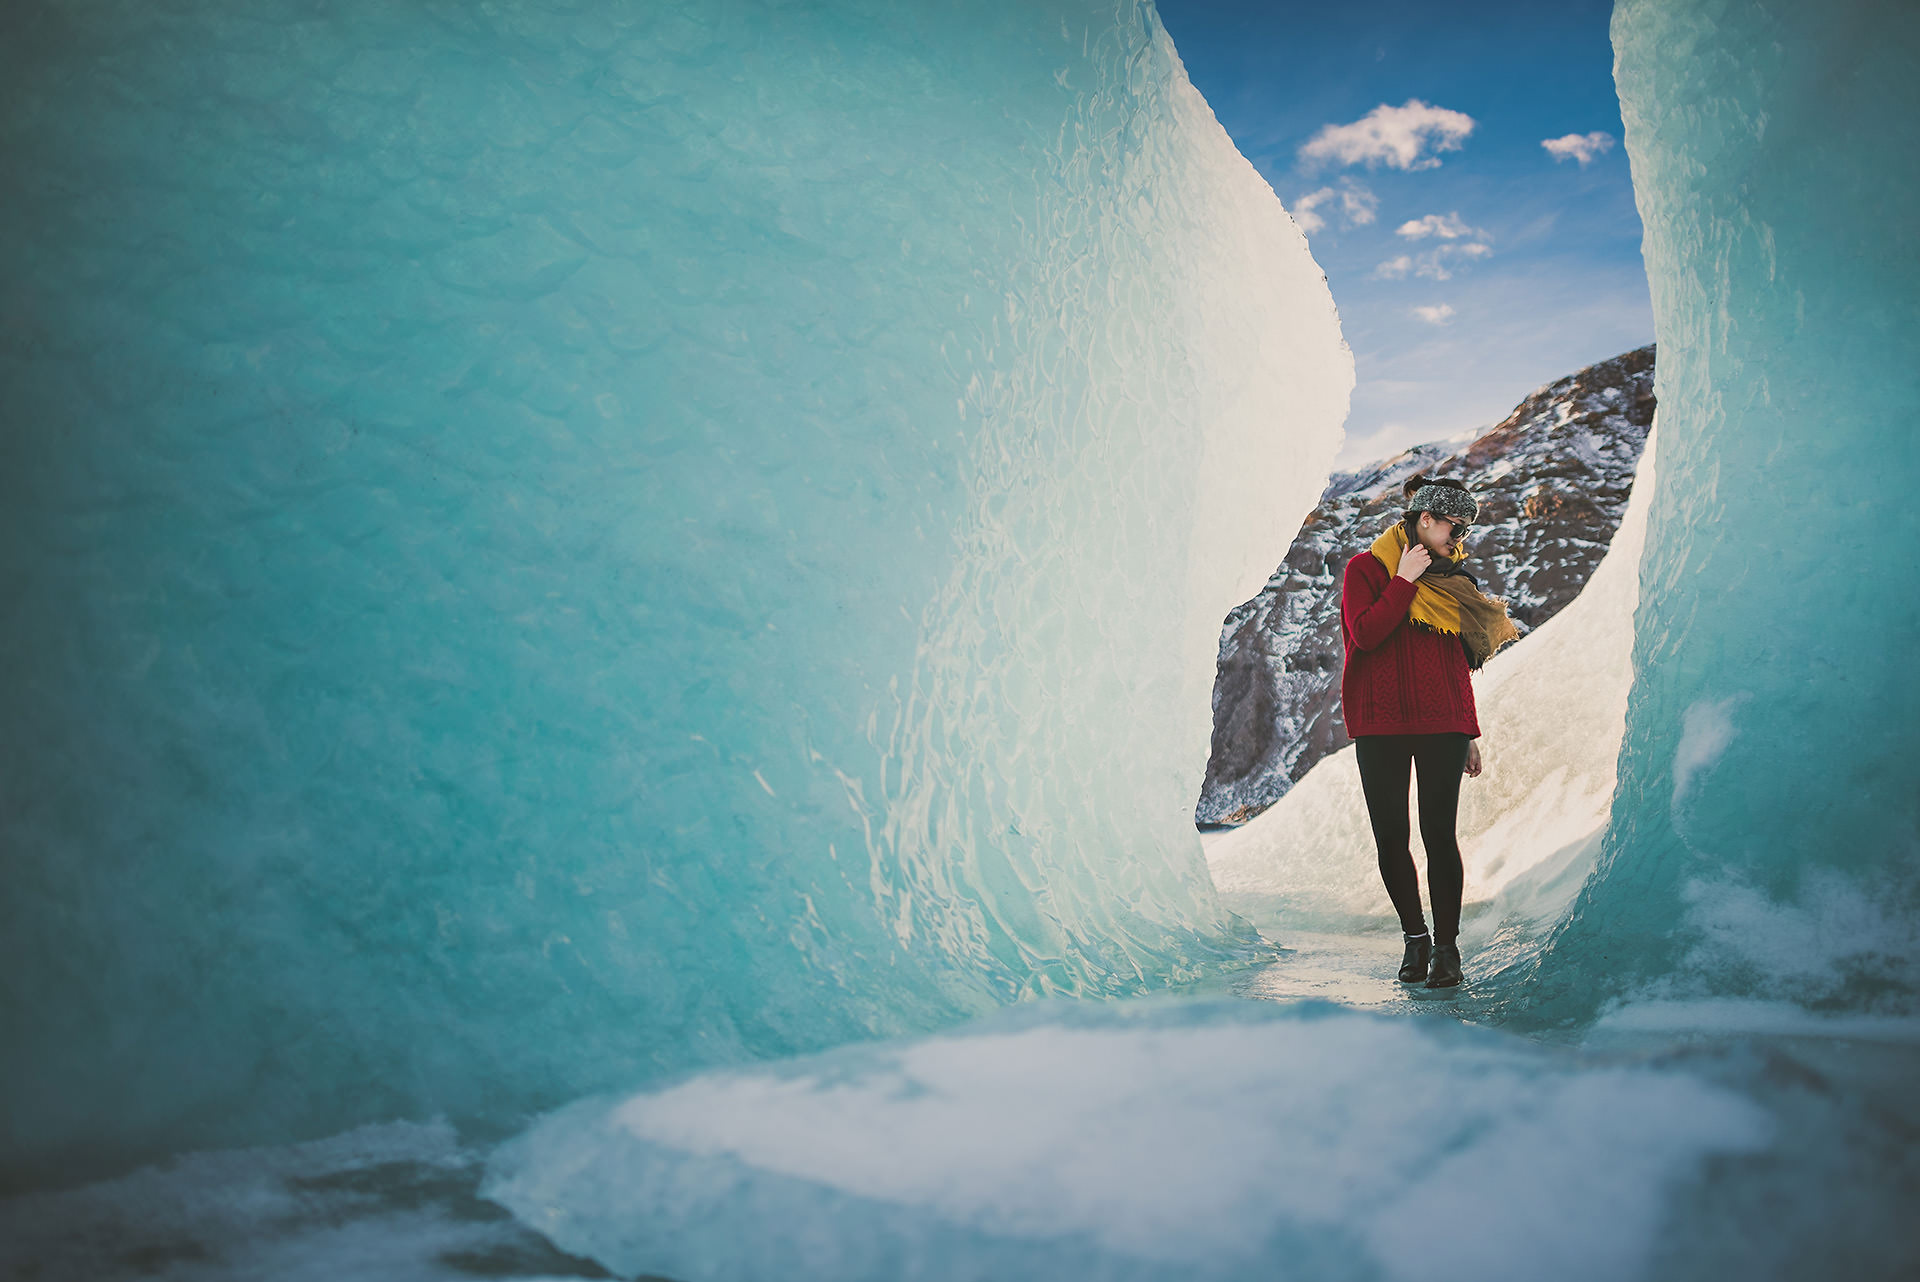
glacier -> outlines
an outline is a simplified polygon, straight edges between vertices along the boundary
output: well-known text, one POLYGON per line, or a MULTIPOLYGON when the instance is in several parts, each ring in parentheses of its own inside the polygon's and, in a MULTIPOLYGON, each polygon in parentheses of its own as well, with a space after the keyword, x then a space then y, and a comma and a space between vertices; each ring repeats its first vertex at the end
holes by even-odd
POLYGON ((14 1184, 198 1146, 287 1141, 399 1116, 492 1122, 655 1074, 934 1028, 1027 996, 1145 993, 1265 954, 1260 939, 1219 907, 1187 815, 1203 762, 1217 621, 1265 577, 1264 556, 1310 508, 1337 449, 1353 373, 1325 280, 1281 204, 1212 118, 1149 5, 982 0, 939 15, 881 1, 433 5, 28 0, 7 8, 0 58, 10 196, 3 206, 6 441, 0 831, 6 867, 2 1174, 14 1184))
POLYGON ((1354 368, 1306 241, 1191 88, 1150 4, 974 1, 937 12, 867 0, 419 5, 24 0, 0 17, 5 404, 0 853, 3 859, 0 1272, 109 1279, 583 1277, 898 1279, 1906 1278, 1920 1265, 1909 1205, 1919 1157, 1914 606, 1899 551, 1911 543, 1920 258, 1903 238, 1920 101, 1920 13, 1882 0, 1814 10, 1775 0, 1620 0, 1612 39, 1660 343, 1659 418, 1621 533, 1581 597, 1482 674, 1489 775, 1469 783, 1470 992, 1438 1002, 1394 990, 1360 826, 1341 828, 1337 753, 1252 826, 1202 849, 1192 829, 1219 618, 1258 588, 1330 471, 1354 368), (1333 1003, 1310 998, 1314 930, 1341 940, 1333 1003))

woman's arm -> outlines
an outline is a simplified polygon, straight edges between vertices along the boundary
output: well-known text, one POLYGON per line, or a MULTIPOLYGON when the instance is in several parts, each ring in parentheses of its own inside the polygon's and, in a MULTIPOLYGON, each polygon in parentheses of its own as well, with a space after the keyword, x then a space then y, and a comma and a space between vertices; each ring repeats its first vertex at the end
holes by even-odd
POLYGON ((1342 589, 1342 610, 1344 622, 1359 649, 1366 650, 1377 648, 1407 616, 1417 586, 1412 580, 1390 575, 1377 558, 1369 554, 1348 563, 1342 589))

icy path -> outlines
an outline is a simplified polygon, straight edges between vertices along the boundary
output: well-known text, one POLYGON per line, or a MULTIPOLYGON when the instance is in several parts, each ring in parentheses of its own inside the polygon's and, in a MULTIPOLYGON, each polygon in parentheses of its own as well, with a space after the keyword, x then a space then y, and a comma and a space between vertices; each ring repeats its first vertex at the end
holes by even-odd
POLYGON ((1232 995, 1254 1000, 1284 1002, 1320 1000, 1367 1012, 1416 1016, 1443 1015, 1471 1022, 1492 1005, 1493 986, 1468 982, 1454 990, 1426 990, 1422 985, 1398 983, 1395 974, 1401 955, 1400 935, 1300 933, 1285 937, 1285 958, 1233 978, 1227 989, 1232 995))

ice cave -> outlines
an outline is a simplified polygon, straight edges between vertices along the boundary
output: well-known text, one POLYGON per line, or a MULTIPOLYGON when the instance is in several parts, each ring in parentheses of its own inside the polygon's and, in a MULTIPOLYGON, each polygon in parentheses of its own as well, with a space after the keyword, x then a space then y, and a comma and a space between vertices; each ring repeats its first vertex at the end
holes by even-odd
POLYGON ((1270 811, 1204 848, 1194 828, 1221 618, 1257 590, 1328 480, 1356 376, 1333 295, 1299 227, 1195 91, 1150 0, 492 0, 14 0, 0 19, 3 625, 0 629, 1 1273, 51 1279, 608 1277, 707 1280, 1902 1278, 1920 1267, 1910 1213, 1920 1134, 1920 597, 1906 581, 1920 479, 1920 253, 1909 234, 1920 132, 1920 11, 1901 0, 1617 0, 1614 63, 1657 326, 1659 416, 1619 535, 1579 599, 1480 674, 1483 711, 1516 765, 1468 814, 1471 995, 1447 1009, 1390 1010, 1301 979, 1299 930, 1334 932, 1374 885, 1349 754, 1332 754, 1270 811), (1459 1205, 1409 1209, 1412 1172, 1443 1172, 1459 1205))

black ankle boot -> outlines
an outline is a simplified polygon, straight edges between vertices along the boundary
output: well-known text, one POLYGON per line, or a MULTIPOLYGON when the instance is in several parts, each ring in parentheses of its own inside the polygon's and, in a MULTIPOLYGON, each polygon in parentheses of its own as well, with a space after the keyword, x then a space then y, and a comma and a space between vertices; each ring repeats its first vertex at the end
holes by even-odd
POLYGON ((1433 950, 1430 973, 1424 986, 1433 989, 1457 986, 1462 982, 1461 962, 1457 944, 1437 944, 1433 950))
POLYGON ((1419 983, 1427 977, 1433 947, 1431 935, 1423 935, 1406 939, 1404 959, 1398 973, 1398 980, 1407 983, 1419 983))

